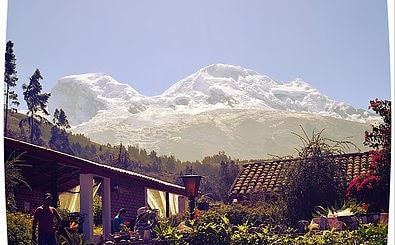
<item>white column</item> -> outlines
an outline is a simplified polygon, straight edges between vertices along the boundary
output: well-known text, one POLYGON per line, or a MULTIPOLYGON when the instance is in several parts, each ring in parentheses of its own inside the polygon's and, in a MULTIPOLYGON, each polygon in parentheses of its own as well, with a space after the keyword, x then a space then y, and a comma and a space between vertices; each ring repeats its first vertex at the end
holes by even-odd
POLYGON ((80 174, 80 212, 85 215, 85 217, 83 225, 83 231, 85 235, 85 239, 88 241, 92 239, 93 237, 93 175, 91 174, 80 174))
POLYGON ((102 206, 102 214, 103 230, 103 234, 105 238, 109 238, 109 234, 111 233, 111 224, 112 220, 111 215, 111 190, 110 179, 108 178, 103 178, 103 183, 102 188, 103 186, 102 206))

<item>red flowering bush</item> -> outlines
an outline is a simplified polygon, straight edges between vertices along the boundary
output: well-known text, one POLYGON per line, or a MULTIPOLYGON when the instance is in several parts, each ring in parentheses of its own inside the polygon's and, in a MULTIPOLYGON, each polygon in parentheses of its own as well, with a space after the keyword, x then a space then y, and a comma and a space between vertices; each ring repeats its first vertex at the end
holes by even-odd
POLYGON ((377 188, 378 182, 378 178, 374 173, 370 172, 367 174, 363 174, 353 179, 350 183, 347 189, 346 193, 346 197, 353 197, 357 199, 359 201, 363 201, 363 202, 368 204, 373 202, 376 200, 376 196, 377 194, 375 189, 377 188))
POLYGON ((369 109, 371 109, 382 117, 383 122, 376 124, 372 124, 372 131, 366 131, 364 144, 375 149, 369 152, 372 157, 369 167, 368 174, 362 174, 351 181, 347 189, 346 196, 349 197, 354 198, 369 205, 369 211, 379 211, 383 210, 388 211, 389 200, 391 151, 391 101, 374 99, 376 100, 370 101, 369 109))

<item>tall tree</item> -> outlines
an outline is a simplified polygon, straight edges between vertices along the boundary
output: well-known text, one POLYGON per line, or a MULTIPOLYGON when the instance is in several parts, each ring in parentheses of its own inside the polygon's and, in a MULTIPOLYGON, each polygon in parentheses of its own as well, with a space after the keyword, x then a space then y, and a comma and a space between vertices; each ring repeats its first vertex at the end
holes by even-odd
POLYGON ((228 199, 228 192, 239 171, 239 167, 233 160, 229 162, 224 162, 223 160, 220 164, 219 173, 219 188, 218 193, 222 201, 226 202, 230 201, 228 199))
POLYGON ((129 153, 126 150, 125 146, 120 143, 119 149, 118 158, 116 159, 114 164, 118 167, 125 169, 127 169, 129 165, 130 159, 129 153))
POLYGON ((162 163, 161 159, 157 156, 157 153, 153 150, 152 150, 149 155, 150 166, 150 170, 157 173, 162 171, 162 163))
POLYGON ((56 107, 54 114, 53 121, 54 125, 51 129, 51 137, 49 141, 49 146, 53 149, 54 149, 67 153, 72 154, 73 152, 70 146, 70 144, 66 130, 66 129, 70 128, 70 125, 67 119, 67 117, 65 113, 62 109, 58 110, 56 107))
MULTIPOLYGON (((40 80, 44 78, 42 77, 39 69, 37 69, 30 78, 29 84, 23 84, 23 90, 24 100, 26 101, 28 110, 27 115, 27 121, 29 125, 30 130, 30 134, 29 138, 31 143, 41 144, 40 139, 41 135, 40 126, 42 122, 48 123, 48 120, 43 116, 48 116, 49 114, 46 108, 50 94, 51 93, 41 93, 42 87, 40 80)), ((20 124, 21 128, 26 121, 23 118, 20 124)))
POLYGON ((16 107, 19 106, 18 95, 13 91, 11 89, 16 86, 16 83, 18 80, 16 68, 16 60, 13 48, 14 45, 12 41, 8 41, 6 45, 5 62, 5 68, 4 77, 5 89, 4 93, 5 97, 5 108, 4 135, 7 135, 8 121, 8 115, 9 111, 11 112, 15 112, 17 111, 16 107))

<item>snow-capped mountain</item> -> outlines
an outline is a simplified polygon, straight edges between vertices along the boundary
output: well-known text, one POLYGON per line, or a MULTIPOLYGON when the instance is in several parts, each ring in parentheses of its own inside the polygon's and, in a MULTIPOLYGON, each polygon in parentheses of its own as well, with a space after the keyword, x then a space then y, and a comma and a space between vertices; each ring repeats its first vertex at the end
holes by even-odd
POLYGON ((68 118, 72 125, 77 125, 88 121, 93 117, 101 110, 105 110, 117 104, 125 104, 124 106, 132 101, 145 98, 135 90, 126 84, 121 84, 109 76, 104 74, 84 74, 82 75, 74 75, 61 78, 51 91, 52 96, 50 98, 49 107, 50 111, 54 111, 55 108, 62 108, 67 114, 68 118))
POLYGON ((360 136, 362 137, 367 124, 364 122, 373 115, 361 109, 356 109, 344 103, 334 101, 315 89, 307 83, 299 79, 288 82, 277 81, 251 70, 232 65, 216 64, 204 68, 174 84, 161 95, 149 97, 142 95, 128 85, 116 81, 108 75, 100 74, 88 74, 68 76, 60 79, 51 92, 49 109, 63 108, 75 132, 83 133, 93 140, 102 143, 138 145, 149 150, 154 150, 162 154, 174 154, 181 159, 196 160, 189 157, 203 157, 224 150, 230 155, 235 157, 258 158, 263 148, 265 153, 261 155, 261 159, 266 153, 281 154, 275 147, 292 149, 296 146, 284 148, 284 142, 277 141, 284 136, 277 136, 276 132, 289 133, 298 131, 298 124, 291 124, 286 121, 292 117, 293 123, 299 120, 301 125, 332 127, 328 130, 348 138, 347 132, 361 129, 360 136), (270 138, 267 150, 260 144, 270 138), (197 148, 202 152, 195 154, 188 154, 197 148), (352 130, 347 130, 343 125, 351 125, 352 130), (267 133, 264 135, 254 132, 254 130, 267 133), (214 150, 214 152, 204 152, 203 149, 214 150), (251 152, 246 155, 239 152, 251 152))

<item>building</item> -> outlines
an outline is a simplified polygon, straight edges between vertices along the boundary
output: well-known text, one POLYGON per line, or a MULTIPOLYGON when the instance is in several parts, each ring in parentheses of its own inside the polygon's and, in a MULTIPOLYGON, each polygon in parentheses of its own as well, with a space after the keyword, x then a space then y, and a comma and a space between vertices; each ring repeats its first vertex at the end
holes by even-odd
POLYGON ((59 195, 68 192, 77 186, 79 201, 79 212, 85 215, 83 226, 83 231, 87 240, 93 238, 93 196, 95 189, 94 183, 101 183, 103 234, 106 238, 111 233, 112 219, 117 213, 120 208, 126 208, 128 220, 135 221, 138 207, 149 205, 154 208, 159 208, 162 215, 168 216, 173 213, 184 211, 185 207, 185 188, 180 186, 136 173, 98 163, 39 146, 9 138, 4 138, 4 146, 5 160, 16 154, 24 152, 22 158, 28 166, 23 168, 23 174, 31 189, 25 186, 20 186, 15 194, 19 211, 29 212, 43 203, 44 193, 49 192, 54 196, 53 205, 58 205, 59 195))
MULTIPOLYGON (((252 195, 257 194, 269 194, 281 191, 284 184, 288 166, 289 166, 301 159, 296 158, 289 159, 279 159, 269 160, 244 164, 232 185, 228 194, 231 200, 235 202, 249 200, 252 195)), ((339 155, 335 157, 335 161, 343 165, 347 175, 347 181, 349 184, 351 180, 363 173, 367 173, 370 164, 372 160, 372 155, 368 152, 361 153, 355 153, 339 155)))

